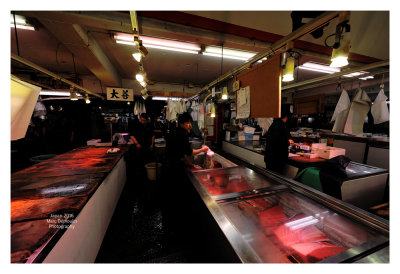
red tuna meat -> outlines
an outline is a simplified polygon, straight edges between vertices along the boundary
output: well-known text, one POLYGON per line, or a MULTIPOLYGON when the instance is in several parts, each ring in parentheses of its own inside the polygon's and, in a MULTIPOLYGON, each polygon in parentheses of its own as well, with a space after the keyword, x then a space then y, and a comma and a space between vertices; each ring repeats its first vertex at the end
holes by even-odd
POLYGON ((265 227, 266 226, 273 226, 278 224, 287 220, 287 216, 285 214, 283 210, 279 205, 276 205, 263 211, 259 213, 259 219, 261 226, 265 227))
POLYGON ((265 198, 255 198, 257 199, 252 199, 246 200, 248 203, 257 208, 263 210, 272 206, 271 205, 265 198))
POLYGON ((295 253, 297 255, 306 263, 316 262, 321 260, 335 255, 347 250, 347 248, 334 245, 329 243, 321 242, 305 243, 296 244, 291 247, 295 253))

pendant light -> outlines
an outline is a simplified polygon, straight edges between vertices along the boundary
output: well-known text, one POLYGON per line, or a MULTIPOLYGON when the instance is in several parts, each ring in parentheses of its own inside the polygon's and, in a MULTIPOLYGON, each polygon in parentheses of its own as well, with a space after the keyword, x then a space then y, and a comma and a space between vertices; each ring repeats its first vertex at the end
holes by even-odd
POLYGON ((143 82, 145 78, 145 73, 141 71, 142 72, 137 73, 136 76, 136 80, 139 82, 143 82))
POLYGON ((214 103, 211 110, 211 117, 214 118, 216 117, 215 108, 214 103))
POLYGON ((223 100, 227 100, 228 98, 228 92, 227 87, 223 87, 222 98, 223 100))
POLYGON ((76 92, 75 92, 73 87, 71 87, 70 90, 70 100, 72 101, 76 101, 78 100, 78 96, 77 96, 76 92))
POLYGON ((282 74, 282 81, 285 82, 293 81, 294 79, 294 65, 295 61, 294 57, 291 56, 287 58, 285 67, 284 68, 282 74))
POLYGON ((85 94, 84 99, 86 103, 86 104, 90 104, 91 102, 89 98, 88 94, 85 94))
POLYGON ((351 41, 350 32, 350 24, 348 24, 350 17, 350 12, 341 12, 338 19, 339 23, 336 27, 335 42, 332 47, 333 48, 330 67, 334 67, 339 68, 348 65, 348 58, 350 47, 350 39, 351 41))

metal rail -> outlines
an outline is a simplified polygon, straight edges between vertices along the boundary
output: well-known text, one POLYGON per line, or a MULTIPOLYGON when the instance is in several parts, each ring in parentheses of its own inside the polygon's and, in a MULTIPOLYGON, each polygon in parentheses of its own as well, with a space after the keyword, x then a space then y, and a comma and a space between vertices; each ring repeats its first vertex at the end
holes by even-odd
POLYGON ((201 89, 199 93, 189 99, 191 99, 200 96, 205 92, 211 87, 248 68, 254 63, 272 54, 281 48, 285 46, 288 42, 293 41, 300 38, 305 35, 319 28, 334 19, 339 15, 339 11, 330 11, 322 14, 305 25, 296 30, 275 43, 273 44, 267 49, 257 54, 251 58, 244 64, 226 73, 215 80, 201 89))
POLYGON ((57 80, 59 80, 73 87, 91 95, 104 99, 103 96, 102 96, 83 87, 58 75, 48 70, 37 65, 30 61, 23 58, 12 53, 11 56, 12 59, 28 66, 39 71, 52 77, 57 80))
POLYGON ((330 85, 337 83, 341 83, 346 82, 365 77, 372 76, 380 74, 388 73, 389 71, 389 69, 383 69, 378 71, 360 75, 351 77, 343 78, 336 80, 325 82, 313 84, 308 84, 303 86, 299 88, 292 88, 295 90, 291 91, 290 92, 287 88, 285 91, 290 93, 295 91, 299 91, 309 89, 323 86, 330 85))
MULTIPOLYGON (((331 79, 345 75, 355 72, 377 68, 387 66, 389 65, 389 60, 383 60, 385 61, 381 61, 373 63, 347 70, 332 74, 319 77, 307 80, 300 82, 287 85, 286 86, 282 86, 281 91, 286 90, 319 82, 331 79)), ((367 77, 363 75, 359 75, 361 76, 357 76, 357 78, 363 77, 367 77)))

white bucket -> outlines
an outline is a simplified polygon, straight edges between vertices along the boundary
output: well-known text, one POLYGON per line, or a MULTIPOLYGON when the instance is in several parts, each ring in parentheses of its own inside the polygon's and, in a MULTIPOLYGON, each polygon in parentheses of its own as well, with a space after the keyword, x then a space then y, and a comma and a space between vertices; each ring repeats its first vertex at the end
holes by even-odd
POLYGON ((157 167, 156 167, 156 163, 149 163, 145 165, 148 179, 154 181, 160 174, 162 164, 161 163, 157 163, 157 167), (157 173, 156 175, 156 170, 157 168, 157 173))

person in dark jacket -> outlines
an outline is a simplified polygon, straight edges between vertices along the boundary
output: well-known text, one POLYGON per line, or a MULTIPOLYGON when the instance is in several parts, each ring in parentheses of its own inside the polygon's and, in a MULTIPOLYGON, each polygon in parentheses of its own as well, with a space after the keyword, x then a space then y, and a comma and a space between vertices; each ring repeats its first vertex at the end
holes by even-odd
POLYGON ((290 136, 289 131, 286 126, 286 123, 288 119, 289 112, 282 110, 282 114, 280 118, 274 118, 273 122, 269 128, 266 134, 266 142, 265 155, 264 159, 266 166, 266 168, 272 171, 283 175, 284 171, 288 158, 288 147, 293 141, 289 139, 290 136))
POLYGON ((189 140, 189 134, 191 130, 191 126, 192 118, 189 113, 184 113, 178 116, 178 127, 166 136, 166 160, 165 167, 163 171, 163 180, 161 184, 162 210, 163 224, 166 235, 176 235, 167 237, 180 242, 188 248, 186 244, 190 243, 188 234, 192 233, 195 229, 191 215, 192 215, 190 203, 191 192, 193 187, 190 182, 186 177, 185 173, 186 167, 184 157, 198 154, 202 152, 207 152, 208 148, 206 145, 199 149, 192 149, 189 140))

